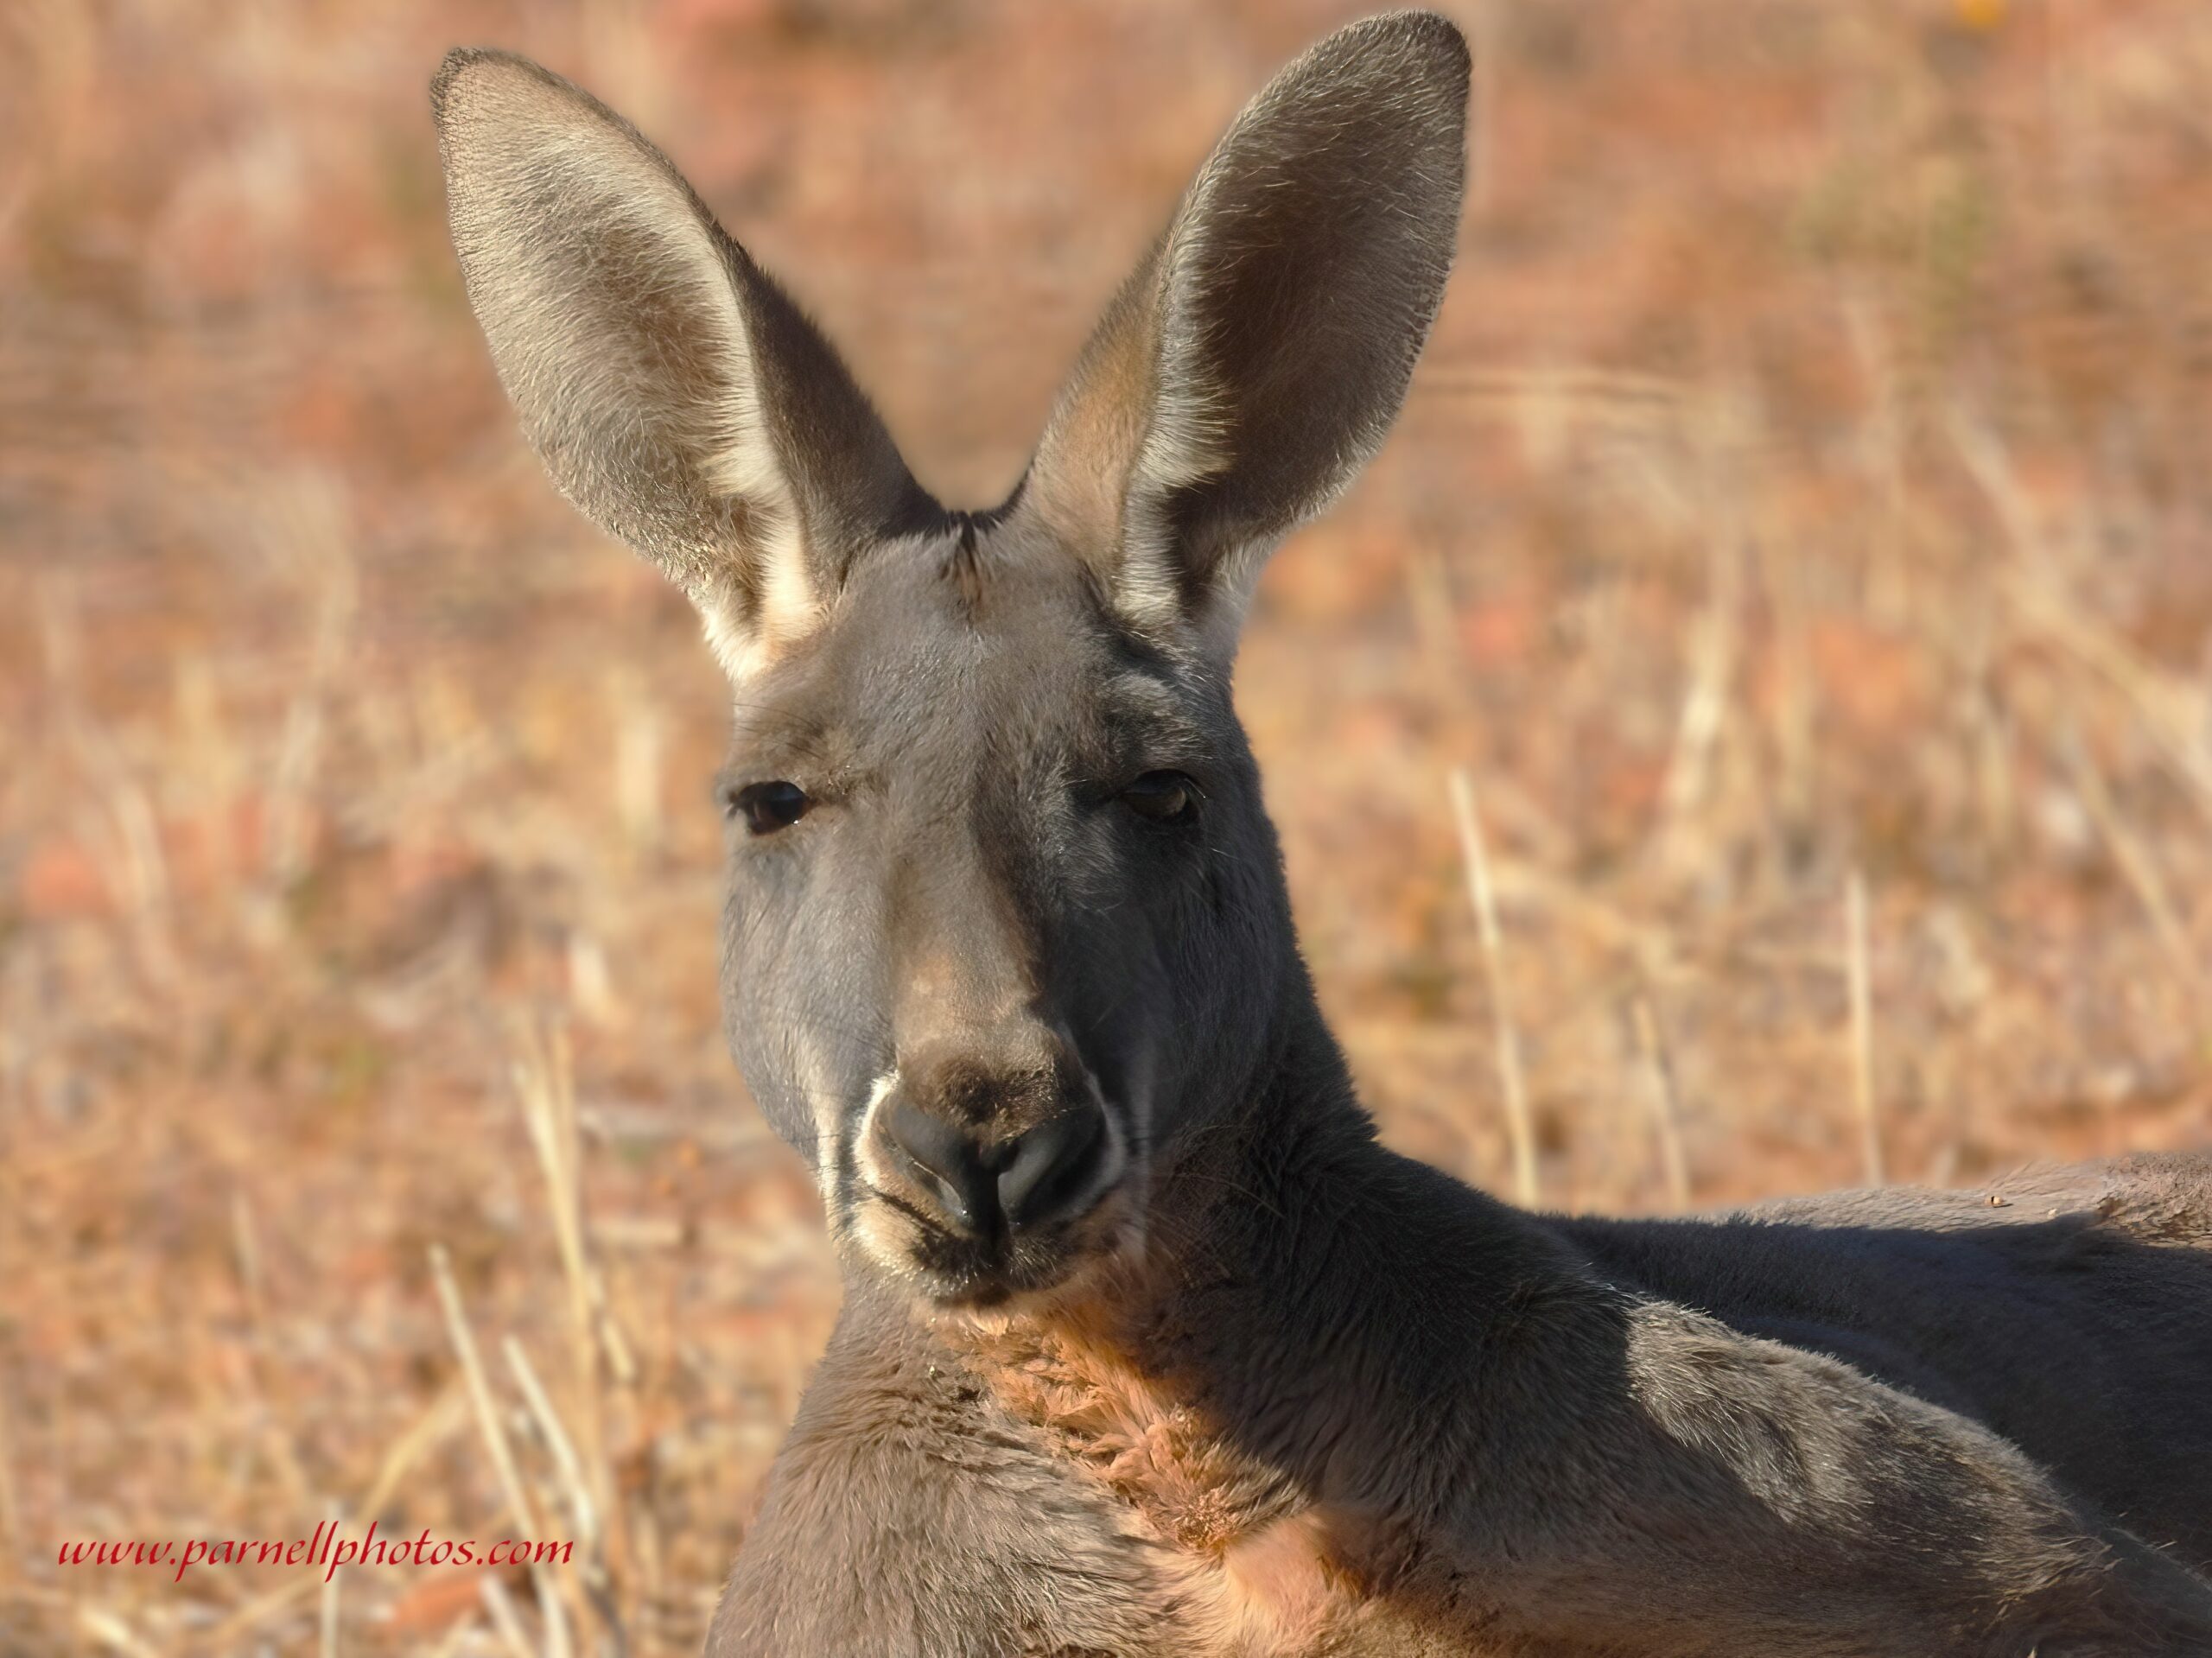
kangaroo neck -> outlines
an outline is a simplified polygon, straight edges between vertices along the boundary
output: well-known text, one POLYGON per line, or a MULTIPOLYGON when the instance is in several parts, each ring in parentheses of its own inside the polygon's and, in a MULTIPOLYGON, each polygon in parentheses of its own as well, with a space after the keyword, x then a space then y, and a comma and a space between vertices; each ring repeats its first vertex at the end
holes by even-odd
POLYGON ((1064 1304, 990 1322, 952 1322, 943 1332, 1012 1414, 1045 1430, 1062 1454, 1097 1476, 1170 1537, 1200 1548, 1219 1547, 1317 1503, 1375 1508, 1408 1489, 1405 1463, 1471 1420, 1491 1325, 1534 1289, 1575 1289, 1582 1274, 1538 1222, 1380 1146, 1310 994, 1289 1008, 1258 1085, 1209 1133, 1172 1160, 1155 1192, 1143 1255, 1064 1304))

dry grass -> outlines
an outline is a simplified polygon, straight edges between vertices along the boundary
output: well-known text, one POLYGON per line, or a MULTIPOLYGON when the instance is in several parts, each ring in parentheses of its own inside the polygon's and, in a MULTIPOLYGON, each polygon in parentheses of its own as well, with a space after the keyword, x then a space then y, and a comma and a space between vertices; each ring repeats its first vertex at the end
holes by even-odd
MULTIPOLYGON (((531 49, 632 111, 849 345, 928 483, 973 502, 1010 481, 1083 329, 1233 105, 1341 6, 725 0, 549 8, 22 0, 0 17, 0 1652, 521 1652, 691 1650, 836 1300, 811 1191, 743 1100, 716 1033, 712 962, 721 688, 680 602, 565 512, 512 436, 444 248, 423 85, 442 47, 468 38, 531 49), (301 1569, 58 1568, 66 1538, 304 1534, 323 1518, 490 1538, 516 1509, 587 1547, 541 1582, 352 1571, 332 1596, 301 1569)), ((1515 1178, 1494 1033, 1511 1029, 1546 1200, 1642 1210, 1854 1181, 1875 1144, 1891 1178, 1961 1183, 2013 1160, 2205 1141, 2212 1124, 2212 313, 2211 18, 2198 0, 1489 1, 1481 180, 1457 283, 1401 433, 1367 481, 1268 575, 1241 675, 1321 988, 1392 1140, 1503 1190, 1515 1178), (1479 795, 1510 1026, 1495 1023, 1446 778, 1463 765, 1479 795), (1855 873, 1866 892, 1863 955, 1845 923, 1855 873)))

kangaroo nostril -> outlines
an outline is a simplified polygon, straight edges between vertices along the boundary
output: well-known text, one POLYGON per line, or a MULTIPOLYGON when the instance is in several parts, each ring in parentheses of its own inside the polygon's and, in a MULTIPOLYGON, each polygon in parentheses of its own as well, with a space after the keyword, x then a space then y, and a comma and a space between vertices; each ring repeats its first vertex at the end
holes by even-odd
POLYGON ((980 1239, 1060 1221, 1090 1195, 1109 1142, 1104 1113, 1094 1101, 1076 1104, 1011 1140, 991 1142, 900 1096, 893 1096, 880 1108, 874 1131, 880 1149, 900 1168, 915 1197, 952 1228, 980 1239))
POLYGON ((949 1221, 965 1230, 980 1235, 994 1229, 997 1202, 995 1184, 1002 1157, 990 1157, 966 1132, 895 1096, 883 1106, 878 1123, 882 1137, 940 1203, 949 1221))
POLYGON ((1018 1229, 1059 1219, 1085 1196, 1107 1147, 1104 1113, 1094 1103, 1084 1102, 1030 1129, 1014 1144, 1012 1158, 997 1175, 997 1199, 1010 1228, 1018 1229))

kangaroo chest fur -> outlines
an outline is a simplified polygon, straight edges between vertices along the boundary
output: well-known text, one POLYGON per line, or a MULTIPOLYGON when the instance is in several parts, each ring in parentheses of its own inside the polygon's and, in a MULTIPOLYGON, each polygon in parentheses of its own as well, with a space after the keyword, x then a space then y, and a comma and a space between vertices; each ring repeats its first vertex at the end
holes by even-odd
POLYGON ((989 1395, 1010 1417, 1038 1431, 1053 1458, 1126 1514, 1173 1597, 1187 1651, 1220 1655, 1324 1652, 1349 1636, 1374 1606, 1372 1567, 1358 1531, 1286 1474, 1237 1446, 1195 1391, 1141 1365, 1123 1335, 1089 1320, 1009 1322, 967 1332, 962 1344, 989 1395))
POLYGON ((1386 1531, 1236 1442, 1193 1382, 1141 1362, 1122 1338, 1091 1321, 1016 1320, 904 1331, 900 1340, 833 1346, 734 1579, 708 1650, 716 1655, 878 1652, 985 1658, 1320 1658, 1354 1654, 1405 1658, 1487 1650, 1383 1592, 1394 1553, 1386 1531))

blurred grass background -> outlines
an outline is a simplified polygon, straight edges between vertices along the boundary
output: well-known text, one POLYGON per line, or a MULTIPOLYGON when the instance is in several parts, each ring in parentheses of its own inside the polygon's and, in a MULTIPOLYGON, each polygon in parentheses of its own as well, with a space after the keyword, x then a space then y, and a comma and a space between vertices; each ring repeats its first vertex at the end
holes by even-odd
MULTIPOLYGON (((1083 334, 1230 114, 1284 58, 1357 9, 1328 1, 694 0, 566 4, 15 0, 0 15, 0 1653, 690 1652, 836 1301, 811 1188, 745 1101, 717 1032, 713 965, 725 691, 680 600, 564 509, 515 437, 445 243, 424 84, 448 44, 512 45, 575 77, 638 120, 846 347, 928 486, 978 505, 1011 484, 1083 334), (59 1567, 67 1539, 304 1535, 334 1513, 354 1532, 580 1537, 576 1561, 550 1575, 285 1569, 59 1567)), ((1399 433, 1365 481, 1268 574, 1239 673, 1320 989, 1390 1140, 1509 1196, 1518 1190, 1499 1032, 1517 1050, 1540 1200, 1646 1211, 1885 1178, 1963 1185, 2016 1160, 2206 1142, 2212 1095, 2212 14, 2196 0, 1495 0, 1456 5, 1480 54, 1478 164, 1458 276, 1399 433), (1487 972, 1446 782, 1471 775, 1497 896, 1499 951, 1487 972)))

